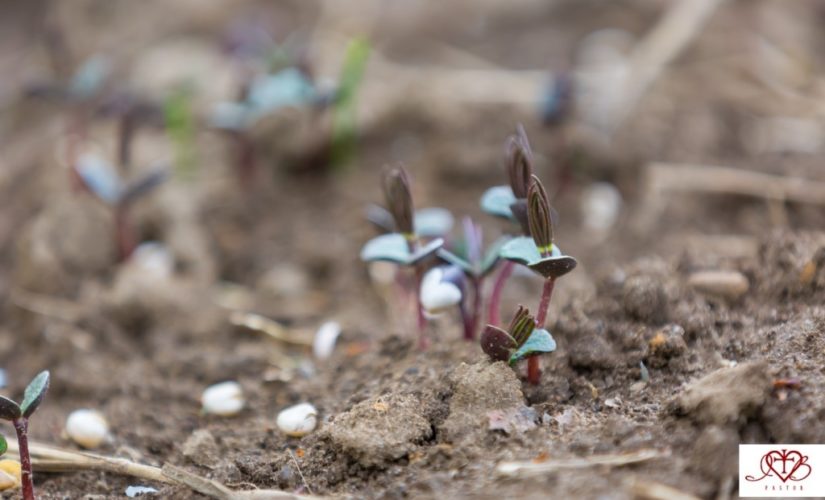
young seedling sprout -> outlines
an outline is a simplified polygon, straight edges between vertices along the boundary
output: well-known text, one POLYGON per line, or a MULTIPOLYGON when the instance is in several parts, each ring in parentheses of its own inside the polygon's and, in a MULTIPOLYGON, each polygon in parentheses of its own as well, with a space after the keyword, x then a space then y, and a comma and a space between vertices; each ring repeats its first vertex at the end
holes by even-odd
POLYGON ((556 344, 550 333, 546 329, 536 327, 536 319, 530 314, 528 309, 520 305, 517 310, 506 331, 494 325, 487 325, 481 334, 481 346, 483 351, 492 359, 496 361, 504 361, 512 365, 525 357, 555 351, 556 344))
POLYGON ((100 158, 91 154, 86 154, 80 156, 73 169, 85 189, 94 195, 113 210, 115 226, 115 238, 120 261, 126 260, 131 254, 137 245, 137 239, 131 217, 131 208, 136 200, 146 195, 163 182, 167 177, 167 168, 158 168, 131 182, 126 182, 108 165, 100 158))
MULTIPOLYGON (((472 291, 471 306, 460 301, 459 306, 464 327, 464 339, 474 341, 475 337, 483 300, 483 283, 485 278, 492 273, 499 261, 499 252, 502 246, 508 241, 510 237, 503 237, 496 240, 485 252, 483 248, 483 236, 481 227, 474 222, 467 216, 463 221, 464 239, 452 251, 442 248, 438 250, 438 255, 441 259, 458 268, 464 273, 472 291)), ((469 296, 466 302, 470 302, 469 296)))
MULTIPOLYGON (((488 189, 481 198, 481 209, 489 214, 512 221, 520 226, 522 234, 530 235, 527 214, 527 197, 530 180, 533 174, 533 154, 523 126, 518 125, 516 134, 509 138, 506 146, 505 161, 509 185, 498 186, 488 189)), ((512 273, 514 264, 508 261, 503 266, 494 283, 489 302, 488 322, 492 324, 500 324, 500 301, 504 286, 512 273)))
MULTIPOLYGON (((502 247, 500 254, 502 258, 524 265, 544 278, 543 289, 535 322, 537 329, 543 329, 556 280, 574 269, 578 263, 573 257, 564 255, 554 243, 554 213, 551 208, 544 188, 537 176, 532 176, 527 193, 527 210, 529 230, 532 237, 523 236, 512 239, 502 247)), ((534 354, 528 357, 528 382, 538 384, 540 377, 539 358, 534 354)))
POLYGON ((426 330, 426 321, 419 291, 421 287, 425 261, 434 255, 444 242, 443 238, 436 238, 424 244, 416 231, 414 207, 409 176, 404 168, 399 166, 386 170, 383 179, 383 187, 388 210, 393 216, 395 232, 379 236, 366 243, 361 252, 361 259, 367 262, 384 261, 410 268, 414 271, 417 319, 419 334, 419 345, 423 348, 427 346, 426 330))
MULTIPOLYGON (((11 421, 16 431, 21 465, 21 475, 23 500, 35 500, 34 493, 32 467, 28 444, 28 429, 29 419, 42 402, 49 387, 49 371, 43 371, 32 380, 25 390, 22 403, 18 403, 8 398, 0 396, 0 418, 11 421)), ((0 439, 0 447, 4 452, 6 445, 5 439, 0 439)))

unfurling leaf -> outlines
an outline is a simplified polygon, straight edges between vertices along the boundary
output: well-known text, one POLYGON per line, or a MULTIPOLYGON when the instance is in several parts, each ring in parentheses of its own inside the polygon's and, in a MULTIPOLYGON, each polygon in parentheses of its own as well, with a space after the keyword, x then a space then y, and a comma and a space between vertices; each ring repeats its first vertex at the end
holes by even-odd
POLYGON ((414 222, 414 212, 410 181, 409 176, 403 167, 400 166, 389 169, 384 176, 384 191, 388 209, 393 216, 398 231, 406 237, 411 238, 415 235, 414 222))
POLYGON ((509 360, 511 353, 517 346, 516 342, 508 333, 501 329, 492 325, 487 325, 483 331, 480 339, 482 350, 492 359, 496 361, 505 361, 509 360))
POLYGON ((507 145, 507 170, 511 188, 514 195, 517 199, 522 199, 528 197, 528 191, 533 171, 532 167, 533 155, 525 132, 523 126, 519 125, 517 130, 517 134, 509 138, 507 145))
POLYGON ((49 387, 50 377, 49 371, 47 370, 38 374, 30 383, 25 390, 23 401, 20 407, 24 418, 28 418, 33 414, 42 402, 49 387))
POLYGON ((534 175, 528 191, 528 218, 530 233, 535 243, 543 257, 548 257, 552 249, 553 237, 553 230, 550 206, 546 192, 540 180, 534 175))
POLYGON ((11 421, 21 417, 22 413, 20 406, 15 402, 5 397, 0 396, 0 419, 11 421))
POLYGON ((531 355, 536 354, 552 352, 556 350, 556 343, 549 331, 542 329, 534 329, 525 343, 518 348, 510 357, 509 362, 511 365, 519 360, 531 355))

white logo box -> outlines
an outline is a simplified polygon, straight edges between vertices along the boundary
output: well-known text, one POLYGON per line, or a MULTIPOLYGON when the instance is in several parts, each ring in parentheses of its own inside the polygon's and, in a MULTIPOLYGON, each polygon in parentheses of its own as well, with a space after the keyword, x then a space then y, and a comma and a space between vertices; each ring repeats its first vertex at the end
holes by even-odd
POLYGON ((792 497, 825 497, 825 445, 771 444, 773 445, 739 445, 739 497, 771 497, 775 498, 792 497))

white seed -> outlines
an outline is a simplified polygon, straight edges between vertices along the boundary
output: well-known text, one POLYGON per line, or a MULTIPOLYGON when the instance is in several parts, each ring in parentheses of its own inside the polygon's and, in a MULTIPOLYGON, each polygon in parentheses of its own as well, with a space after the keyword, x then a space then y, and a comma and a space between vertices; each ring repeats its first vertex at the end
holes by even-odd
POLYGON ((131 485, 126 488, 125 492, 126 496, 130 498, 134 498, 138 496, 149 495, 160 492, 156 488, 144 486, 131 485))
POLYGON ((278 427, 284 434, 294 437, 301 437, 306 435, 313 431, 317 424, 317 411, 314 406, 308 403, 302 403, 282 410, 278 415, 276 422, 278 427))
POLYGON ((609 230, 615 223, 621 210, 622 204, 622 197, 618 190, 613 184, 606 182, 599 182, 589 185, 583 192, 581 198, 581 207, 584 225, 589 229, 594 231, 601 232, 609 230))
POLYGON ((68 416, 65 427, 66 433, 71 440, 83 447, 89 449, 93 449, 98 447, 109 437, 109 425, 105 418, 100 412, 90 409, 80 409, 74 411, 68 416))
POLYGON ((456 305, 461 301, 462 295, 461 290, 453 283, 442 281, 444 273, 442 269, 436 267, 427 272, 423 278, 420 290, 421 302, 423 307, 428 314, 434 315, 445 311, 451 307, 456 305))
POLYGON ((313 342, 313 353, 316 359, 323 360, 327 359, 332 355, 337 339, 341 332, 341 325, 335 321, 328 321, 321 325, 315 335, 313 342))
POLYGON ((201 400, 203 412, 223 416, 229 416, 237 414, 244 406, 245 402, 241 386, 236 382, 232 381, 228 381, 213 385, 205 389, 202 395, 201 400))
POLYGON ((169 278, 174 273, 174 257, 170 251, 162 244, 157 242, 146 242, 139 245, 134 251, 130 257, 130 261, 139 269, 144 271, 158 278, 169 278))

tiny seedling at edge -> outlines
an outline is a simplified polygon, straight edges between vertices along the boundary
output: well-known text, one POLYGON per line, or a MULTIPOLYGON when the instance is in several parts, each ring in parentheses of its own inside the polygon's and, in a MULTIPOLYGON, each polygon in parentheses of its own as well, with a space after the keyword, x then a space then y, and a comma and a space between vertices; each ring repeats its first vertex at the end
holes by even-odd
MULTIPOLYGON (((25 389, 22 403, 18 403, 8 398, 0 396, 0 418, 11 421, 16 431, 22 472, 21 476, 23 500, 35 500, 31 459, 28 446, 28 426, 30 418, 42 402, 49 387, 50 376, 48 371, 43 371, 36 376, 25 389)), ((0 448, 4 448, 6 444, 4 438, 0 443, 0 448)))

